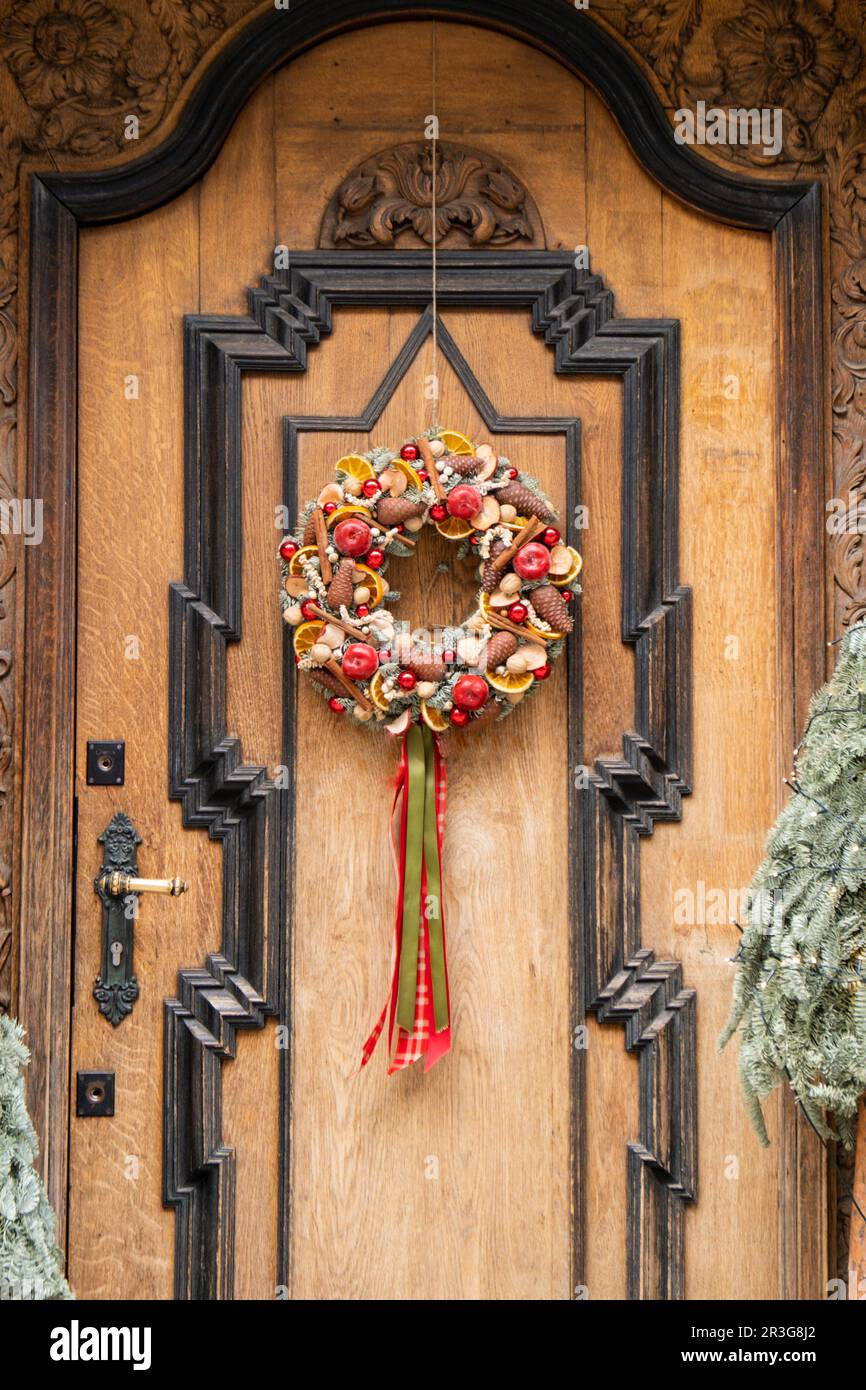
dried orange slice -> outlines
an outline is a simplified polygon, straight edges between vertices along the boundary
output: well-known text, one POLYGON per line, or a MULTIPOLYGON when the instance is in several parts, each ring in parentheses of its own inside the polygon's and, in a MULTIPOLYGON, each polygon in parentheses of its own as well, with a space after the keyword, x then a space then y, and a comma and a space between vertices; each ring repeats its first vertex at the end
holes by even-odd
POLYGON ((370 461, 358 454, 350 454, 340 459, 336 465, 336 470, 362 482, 375 478, 375 471, 370 461))
POLYGON ((432 730, 439 733, 445 732, 450 726, 449 721, 442 711, 434 707, 429 706, 423 699, 421 702, 421 717, 425 724, 432 730))
POLYGON ((445 445, 449 453, 473 455, 475 451, 474 445, 462 434, 456 431, 444 430, 439 433, 438 437, 445 445))
POLYGON ((473 533, 474 528, 471 522, 462 518, 450 516, 444 520, 435 524, 438 532, 450 540, 464 539, 473 533))
POLYGON ((358 563, 355 568, 364 575, 363 579, 355 581, 356 586, 362 584, 371 589, 371 597, 367 605, 371 609, 380 603, 385 593, 384 585, 379 574, 368 566, 358 563))
POLYGON ((318 640, 325 628, 324 622, 317 620, 302 622, 294 631, 293 642, 295 652, 297 656, 302 657, 308 653, 318 640))
POLYGON ((507 671, 501 676, 487 671, 486 678, 490 686, 501 693, 525 693, 533 683, 534 677, 531 672, 519 673, 514 673, 507 671))
POLYGON ((572 547, 567 547, 572 557, 572 564, 570 568, 564 575, 558 576, 549 575, 549 580, 551 584, 557 587, 564 587, 572 583, 577 577, 582 569, 583 563, 581 555, 572 547))
POLYGON ((338 507, 331 513, 326 518, 328 528, 332 528, 340 521, 350 516, 359 516, 369 523, 371 520, 371 513, 366 509, 357 505, 347 504, 338 507))
POLYGON ((382 694, 382 687, 385 679, 382 670, 378 669, 373 675, 370 680, 368 692, 374 704, 381 710, 386 712, 390 710, 391 705, 387 698, 382 694))
POLYGON ((307 559, 317 556, 318 553, 316 545, 312 545, 303 547, 292 555, 288 563, 288 570, 290 575, 297 576, 302 574, 302 562, 307 559))

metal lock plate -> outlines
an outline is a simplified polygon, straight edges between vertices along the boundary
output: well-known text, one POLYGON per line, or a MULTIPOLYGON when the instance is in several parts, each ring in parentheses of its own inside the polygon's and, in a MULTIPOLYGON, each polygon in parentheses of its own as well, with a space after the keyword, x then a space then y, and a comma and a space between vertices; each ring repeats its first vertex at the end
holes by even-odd
POLYGON ((76 1114, 80 1117, 112 1117, 115 1112, 115 1072, 97 1071, 78 1071, 77 1079, 76 1114))
POLYGON ((125 745, 123 741, 112 740, 108 741, 87 741, 86 778, 87 784, 92 786, 105 785, 119 786, 124 784, 125 770, 125 745))

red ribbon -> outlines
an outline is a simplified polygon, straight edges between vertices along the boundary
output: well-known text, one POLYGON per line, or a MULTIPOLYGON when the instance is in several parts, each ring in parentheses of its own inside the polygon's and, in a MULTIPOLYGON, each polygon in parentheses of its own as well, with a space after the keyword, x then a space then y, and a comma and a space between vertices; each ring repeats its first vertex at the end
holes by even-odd
POLYGON ((415 995, 414 1023, 411 1031, 399 1025, 395 1028, 403 940, 407 855, 407 823, 409 779, 408 736, 404 734, 390 818, 390 834, 398 880, 393 967, 389 995, 375 1026, 363 1047, 361 1069, 370 1061, 388 1018, 389 1075, 406 1068, 423 1057, 426 1072, 449 1051, 451 1046, 450 999, 444 936, 444 914, 439 901, 447 1013, 447 1025, 436 1032, 434 1012, 434 993, 430 949, 430 922, 426 913, 428 874, 434 880, 440 899, 442 878, 442 846, 447 798, 447 779, 444 760, 438 738, 431 738, 435 797, 435 838, 437 862, 431 866, 423 859, 420 897, 417 905, 419 932, 415 995), (393 824, 399 803, 400 809, 399 859, 393 824))

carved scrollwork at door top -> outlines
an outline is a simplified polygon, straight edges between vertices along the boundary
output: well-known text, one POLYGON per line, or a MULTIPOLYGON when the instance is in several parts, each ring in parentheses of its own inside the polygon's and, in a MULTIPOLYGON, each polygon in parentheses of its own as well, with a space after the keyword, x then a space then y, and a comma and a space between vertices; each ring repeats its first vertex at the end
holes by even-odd
POLYGON ((343 179, 329 202, 320 228, 320 248, 391 248, 400 240, 410 246, 439 245, 500 248, 515 245, 546 247, 544 228, 535 202, 520 178, 493 155, 447 142, 418 141, 396 145, 366 158, 343 179), (436 203, 434 216, 434 167, 436 203))

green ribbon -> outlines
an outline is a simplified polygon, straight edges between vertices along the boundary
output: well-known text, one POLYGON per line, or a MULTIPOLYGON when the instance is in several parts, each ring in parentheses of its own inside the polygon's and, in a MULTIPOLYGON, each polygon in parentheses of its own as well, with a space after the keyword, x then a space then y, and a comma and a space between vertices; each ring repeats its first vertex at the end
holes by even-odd
POLYGON ((418 962, 422 910, 421 893, 425 862, 427 874, 427 902, 423 905, 428 924, 435 1032, 443 1031, 449 1024, 441 901, 441 889, 436 816, 435 756, 432 732, 414 723, 407 732, 407 784, 404 794, 407 798, 405 835, 402 931, 396 1019, 399 1027, 411 1033, 414 1029, 418 962))

